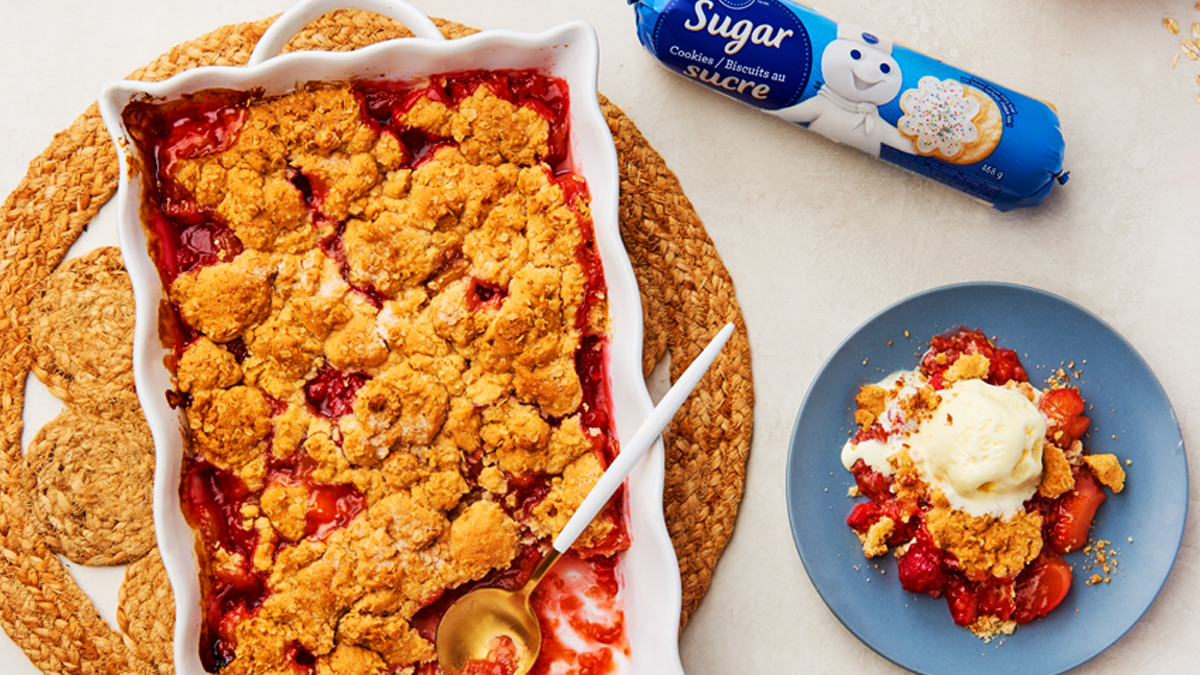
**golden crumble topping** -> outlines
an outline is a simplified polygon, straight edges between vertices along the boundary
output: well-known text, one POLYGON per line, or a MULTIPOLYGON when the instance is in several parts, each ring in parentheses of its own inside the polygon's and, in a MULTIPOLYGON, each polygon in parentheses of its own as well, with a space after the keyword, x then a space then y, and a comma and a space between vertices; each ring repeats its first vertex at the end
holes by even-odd
POLYGON ((196 392, 188 409, 188 421, 195 450, 217 466, 235 473, 253 490, 261 487, 265 468, 263 452, 272 428, 269 406, 263 394, 256 388, 238 385, 228 389, 213 389, 196 392))
POLYGON ((1070 464, 1063 450, 1053 443, 1046 443, 1043 447, 1043 477, 1038 489, 1041 495, 1052 499, 1075 489, 1075 481, 1070 464))
POLYGON ((407 113, 406 121, 410 126, 428 131, 440 136, 452 136, 472 163, 496 165, 503 163, 527 165, 535 162, 544 155, 549 133, 547 120, 529 108, 520 107, 488 93, 485 88, 479 88, 458 106, 457 111, 447 108, 444 104, 424 98, 407 113))
POLYGON ((976 353, 972 354, 964 354, 954 361, 943 373, 944 380, 951 383, 962 380, 983 378, 987 376, 990 363, 989 359, 981 354, 976 353))
POLYGON ((185 350, 177 366, 177 385, 180 391, 189 392, 195 389, 199 391, 215 389, 227 389, 238 383, 242 378, 241 368, 234 356, 214 343, 206 337, 201 337, 185 350))
POLYGON ((1003 578, 1017 573, 1036 558, 1042 549, 1041 515, 1035 512, 1018 512, 1006 520, 987 515, 977 517, 952 508, 940 490, 935 490, 931 497, 932 508, 926 513, 926 525, 938 546, 954 555, 969 578, 981 578, 987 575, 1003 578))
POLYGON ((170 288, 170 296, 177 305, 183 318, 188 324, 216 343, 228 342, 239 336, 245 329, 264 319, 271 308, 270 281, 275 271, 270 255, 249 250, 229 261, 202 268, 197 272, 180 275, 170 288))
POLYGON ((926 384, 918 389, 916 393, 900 398, 900 406, 908 420, 919 421, 929 418, 941 402, 941 397, 932 386, 926 384))
MULTIPOLYGON (((169 283, 168 297, 195 338, 180 345, 175 374, 195 459, 235 478, 252 493, 235 514, 233 536, 253 543, 240 548, 218 540, 199 544, 207 586, 263 580, 262 604, 213 629, 236 653, 220 670, 230 675, 284 672, 299 649, 311 656, 317 674, 393 673, 434 658, 432 643, 413 626, 414 614, 444 592, 513 565, 519 551, 556 535, 602 473, 607 430, 589 426, 576 359, 587 337, 603 335, 608 325, 602 292, 589 295, 590 274, 580 253, 590 232, 586 199, 545 163, 551 151, 552 123, 534 108, 511 102, 482 84, 456 104, 421 96, 390 123, 429 136, 424 149, 371 121, 353 87, 321 87, 238 105, 236 132, 207 153, 180 152, 162 170, 203 212, 228 229, 237 246, 213 245, 214 260, 181 270, 169 283), (543 480, 544 492, 516 499, 514 484, 543 480)), ((607 540, 619 523, 599 517, 578 541, 585 548, 607 540)))
POLYGON ((404 362, 369 380, 358 393, 353 405, 354 415, 344 419, 341 426, 345 434, 344 452, 351 463, 372 467, 398 446, 412 446, 429 445, 445 421, 449 403, 449 395, 444 386, 431 375, 415 370, 404 362))
POLYGON ((870 558, 885 555, 888 551, 887 540, 895 529, 895 521, 885 516, 871 526, 865 534, 859 534, 863 549, 864 556, 870 558))
POLYGON ((894 471, 894 479, 892 487, 892 491, 898 499, 914 502, 925 499, 928 492, 928 487, 922 480, 918 469, 907 449, 903 449, 888 459, 894 471))
POLYGON ((261 507, 269 523, 282 538, 291 541, 296 541, 304 537, 308 507, 308 490, 302 486, 279 485, 270 485, 264 489, 261 499, 261 507))
POLYGON ((1116 456, 1112 454, 1089 454, 1082 457, 1088 468, 1100 483, 1117 493, 1121 492, 1124 488, 1125 474, 1124 470, 1116 456))
POLYGON ((990 615, 982 615, 967 627, 983 641, 988 642, 1003 635, 1010 635, 1014 633, 1017 627, 1017 622, 1012 620, 1003 620, 997 617, 990 615))
POLYGON ((287 400, 294 399, 304 383, 321 366, 322 348, 321 342, 307 330, 294 311, 286 307, 281 311, 270 315, 258 324, 248 327, 242 335, 249 355, 243 364, 243 372, 247 383, 258 387, 276 398, 287 400))
POLYGON ((888 391, 882 387, 877 385, 863 385, 856 397, 857 409, 855 415, 855 421, 864 429, 868 429, 885 410, 888 391))
MULTIPOLYGON (((548 537, 553 536, 563 529, 571 516, 603 473, 603 468, 593 452, 580 455, 563 470, 561 477, 556 477, 552 482, 550 493, 533 510, 535 521, 534 531, 548 537)), ((606 537, 613 527, 613 522, 596 519, 579 535, 578 544, 585 547, 593 545, 606 537)))

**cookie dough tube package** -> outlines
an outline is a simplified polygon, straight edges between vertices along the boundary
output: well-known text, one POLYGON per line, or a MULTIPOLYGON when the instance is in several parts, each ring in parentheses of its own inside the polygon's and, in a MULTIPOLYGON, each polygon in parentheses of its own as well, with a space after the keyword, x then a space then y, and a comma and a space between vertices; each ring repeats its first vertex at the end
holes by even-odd
POLYGON ((811 8, 784 0, 627 0, 635 6, 639 40, 663 65, 697 82, 842 143, 955 188, 1003 211, 1040 204, 1055 182, 1067 182, 1062 166, 1064 145, 1056 113, 1050 105, 998 85, 852 25, 840 24, 811 8))

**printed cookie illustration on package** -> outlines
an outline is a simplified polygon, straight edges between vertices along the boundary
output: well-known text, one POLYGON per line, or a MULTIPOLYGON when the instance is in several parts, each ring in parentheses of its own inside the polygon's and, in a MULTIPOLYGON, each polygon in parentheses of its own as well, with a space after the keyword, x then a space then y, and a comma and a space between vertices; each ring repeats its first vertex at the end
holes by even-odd
POLYGON ((955 188, 1003 211, 1037 205, 1048 195, 1054 183, 1066 183, 1063 161, 1064 145, 1054 107, 948 65, 858 26, 837 22, 811 8, 784 0, 630 0, 636 7, 639 40, 663 65, 687 78, 843 144, 955 188))
POLYGON ((965 165, 980 162, 990 156, 1000 142, 1004 126, 999 108, 991 98, 979 90, 949 79, 943 81, 933 77, 923 77, 918 84, 918 88, 905 91, 901 97, 900 105, 904 113, 898 123, 900 133, 911 140, 917 153, 954 164, 965 165))

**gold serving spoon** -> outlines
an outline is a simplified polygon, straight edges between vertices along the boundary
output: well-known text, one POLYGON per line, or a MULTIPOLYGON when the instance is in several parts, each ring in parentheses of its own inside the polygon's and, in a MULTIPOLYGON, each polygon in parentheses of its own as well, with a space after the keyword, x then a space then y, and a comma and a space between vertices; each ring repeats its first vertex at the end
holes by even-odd
POLYGON ((505 637, 509 638, 519 660, 513 675, 524 675, 532 668, 540 650, 542 638, 539 623, 531 608, 530 597, 542 578, 602 509, 646 451, 650 448, 712 363, 734 330, 733 324, 727 324, 683 373, 629 441, 623 444, 619 453, 553 542, 551 549, 534 570, 525 584, 519 589, 482 588, 467 593, 453 603, 440 621, 436 636, 436 648, 439 665, 445 674, 458 675, 471 660, 485 660, 505 637))

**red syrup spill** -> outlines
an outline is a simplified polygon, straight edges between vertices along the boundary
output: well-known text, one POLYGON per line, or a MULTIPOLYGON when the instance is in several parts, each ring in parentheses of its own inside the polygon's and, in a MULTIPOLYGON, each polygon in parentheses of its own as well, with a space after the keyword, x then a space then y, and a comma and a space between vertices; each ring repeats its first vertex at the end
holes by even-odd
POLYGON ((165 161, 161 167, 167 171, 175 161, 206 156, 221 152, 232 146, 242 125, 247 117, 247 111, 243 106, 229 105, 217 99, 210 102, 199 104, 199 108, 185 117, 177 117, 171 124, 163 145, 165 161))
POLYGON ((599 429, 602 433, 600 437, 593 437, 594 447, 606 467, 614 459, 618 451, 615 443, 616 429, 610 415, 612 409, 611 386, 608 376, 608 348, 606 338, 598 336, 587 336, 582 339, 580 348, 575 356, 575 367, 584 393, 580 412, 582 424, 587 428, 599 429))
POLYGON ((300 450, 284 458, 278 458, 272 455, 268 457, 267 484, 304 487, 308 493, 308 506, 304 538, 316 541, 323 540, 334 531, 346 525, 366 507, 366 498, 353 484, 337 484, 320 482, 312 479, 318 463, 308 455, 300 450))
POLYGON ((606 290, 603 265, 595 239, 594 224, 586 207, 589 197, 588 187, 585 179, 577 174, 561 174, 552 178, 553 182, 563 191, 564 201, 573 211, 580 226, 581 242, 575 252, 576 261, 582 266, 585 279, 584 295, 576 320, 576 328, 586 331, 590 314, 606 290))
POLYGON ((231 260, 243 251, 244 246, 231 229, 214 219, 198 218, 196 223, 158 213, 150 219, 150 228, 154 233, 159 249, 159 258, 168 262, 160 269, 164 274, 166 283, 172 282, 180 275, 201 267, 231 260))
POLYGON ((479 311, 485 308, 498 309, 507 295, 507 288, 473 277, 469 281, 467 301, 469 309, 473 312, 479 311))
POLYGON ((521 653, 511 637, 505 635, 496 637, 488 646, 489 650, 486 658, 481 660, 471 659, 464 664, 461 675, 512 675, 517 671, 521 653))
POLYGON ((258 541, 258 535, 254 530, 241 527, 245 517, 241 514, 242 507, 251 504, 254 494, 242 481, 229 471, 217 467, 202 459, 197 458, 189 460, 184 472, 187 479, 180 486, 182 503, 189 522, 202 536, 204 540, 229 552, 251 558, 258 541))
POLYGON ((310 210, 319 212, 328 193, 328 188, 320 178, 308 176, 294 167, 288 166, 285 172, 287 180, 300 191, 303 200, 310 210))
POLYGON ((166 103, 143 101, 132 102, 122 110, 122 120, 143 153, 143 160, 150 160, 148 166, 154 169, 154 175, 160 179, 165 177, 176 161, 207 156, 218 153, 232 146, 248 114, 244 104, 250 96, 246 93, 227 90, 208 90, 197 94, 185 96, 178 100, 166 103))
POLYGON ((338 369, 326 363, 311 380, 306 383, 304 389, 307 402, 313 412, 328 419, 336 420, 351 412, 356 393, 371 377, 364 372, 349 372, 338 369))
POLYGON ((284 400, 275 397, 263 391, 263 395, 269 407, 271 417, 277 417, 285 412, 288 408, 289 404, 284 400))
POLYGON ((122 114, 123 120, 139 151, 146 178, 143 182, 143 222, 147 225, 154 259, 165 287, 179 275, 199 267, 231 259, 243 250, 242 243, 215 213, 199 207, 189 193, 171 177, 175 162, 186 159, 194 159, 222 152, 233 144, 248 114, 244 104, 246 95, 227 91, 212 91, 166 104, 136 102, 126 106, 122 114))
POLYGON ((297 641, 289 644, 285 651, 285 658, 295 673, 306 675, 315 672, 316 662, 316 656, 299 642, 297 641))
POLYGON ((447 147, 453 147, 457 145, 452 139, 439 137, 418 129, 409 129, 398 133, 398 137, 405 149, 409 167, 415 169, 434 157, 438 150, 447 147))
POLYGON ((523 522, 530 517, 533 508, 543 501, 549 493, 551 488, 550 476, 544 474, 531 472, 524 474, 506 474, 508 491, 502 503, 504 509, 510 516, 519 522, 523 522))
MULTIPOLYGON (((241 337, 237 337, 223 345, 225 350, 231 354, 239 365, 243 364, 246 359, 249 355, 249 349, 241 337)), ((276 415, 282 412, 273 410, 272 415, 276 415)))
POLYGON ((256 495, 236 476, 201 459, 195 458, 185 461, 180 489, 180 499, 185 518, 199 536, 204 557, 210 560, 220 549, 230 554, 229 563, 212 568, 213 574, 202 582, 205 614, 201 627, 199 656, 207 672, 216 672, 233 659, 232 629, 236 623, 256 612, 269 593, 265 578, 252 567, 253 552, 258 542, 258 532, 243 527, 242 507, 253 504, 256 495))
MULTIPOLYGON (((169 288, 178 276, 196 269, 232 259, 243 251, 243 244, 233 232, 214 212, 199 207, 189 193, 170 177, 176 161, 199 158, 221 152, 231 146, 247 116, 244 94, 226 91, 210 91, 167 104, 131 103, 122 112, 123 120, 135 142, 143 172, 142 219, 147 232, 148 245, 164 288, 169 288)), ((175 306, 164 302, 159 311, 160 330, 178 357, 201 335, 186 323, 175 306)), ((187 405, 186 397, 178 394, 168 400, 173 405, 187 405)))
POLYGON ((534 594, 532 602, 542 627, 543 642, 538 660, 530 671, 531 675, 545 675, 559 671, 560 664, 568 664, 568 672, 590 675, 605 675, 616 671, 612 650, 626 650, 624 614, 613 606, 619 585, 615 558, 590 558, 585 561, 569 555, 550 572, 534 594), (559 632, 555 630, 557 622, 565 622, 574 634, 586 640, 586 646, 580 649, 576 640, 570 640, 571 644, 559 639, 559 632), (607 621, 596 619, 583 600, 584 596, 600 607, 609 609, 607 621))
POLYGON ((305 538, 315 540, 322 540, 336 530, 346 525, 365 508, 366 503, 365 498, 355 486, 348 484, 311 484, 309 510, 306 516, 305 538))

